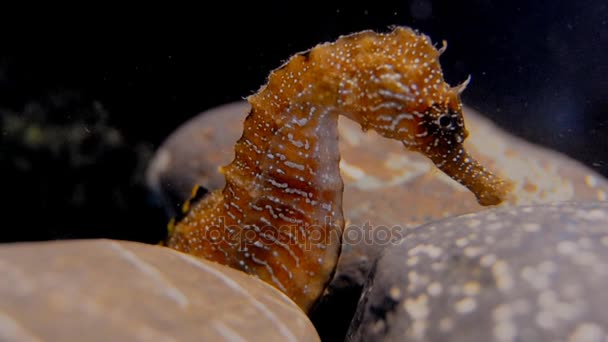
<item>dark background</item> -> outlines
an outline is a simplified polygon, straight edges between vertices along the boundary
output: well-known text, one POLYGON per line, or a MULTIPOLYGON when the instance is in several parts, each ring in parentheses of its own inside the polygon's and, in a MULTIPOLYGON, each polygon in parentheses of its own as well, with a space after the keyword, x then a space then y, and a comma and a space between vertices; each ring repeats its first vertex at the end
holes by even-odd
POLYGON ((457 1, 405 0, 369 2, 365 5, 315 5, 309 2, 288 2, 247 5, 229 2, 210 5, 199 3, 197 8, 158 8, 153 16, 145 6, 134 11, 96 7, 66 10, 59 15, 40 8, 26 10, 14 16, 3 10, 0 53, 0 147, 1 241, 12 241, 102 237, 155 242, 163 237, 166 218, 143 186, 143 171, 154 149, 181 123, 205 109, 242 98, 256 91, 265 81, 267 74, 294 53, 345 34, 365 29, 387 30, 393 24, 412 26, 431 36, 434 42, 448 40, 448 49, 441 59, 447 81, 455 85, 471 75, 473 80, 463 95, 464 102, 481 111, 511 133, 561 151, 608 176, 608 6, 605 1, 501 1, 479 0, 457 1))

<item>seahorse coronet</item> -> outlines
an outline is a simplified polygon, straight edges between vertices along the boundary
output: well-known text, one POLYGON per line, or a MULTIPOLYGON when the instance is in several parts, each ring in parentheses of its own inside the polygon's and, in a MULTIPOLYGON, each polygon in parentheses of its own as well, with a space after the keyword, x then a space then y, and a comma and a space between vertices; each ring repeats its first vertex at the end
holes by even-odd
POLYGON ((244 124, 243 134, 236 144, 234 161, 220 170, 227 180, 224 189, 215 191, 195 203, 188 202, 190 209, 181 220, 174 225, 167 241, 169 247, 236 268, 260 278, 287 294, 304 310, 308 311, 322 294, 335 269, 340 251, 344 220, 342 206, 343 183, 340 175, 337 122, 338 115, 343 115, 359 123, 363 130, 372 129, 384 137, 401 141, 406 149, 424 154, 441 170, 471 190, 482 205, 494 205, 503 201, 509 189, 508 183, 485 169, 468 154, 462 144, 468 135, 463 118, 460 96, 470 79, 453 88, 444 81, 439 59, 447 44, 437 50, 427 36, 405 27, 394 27, 388 34, 368 31, 342 36, 333 42, 320 44, 306 51, 296 54, 269 75, 267 82, 253 95, 246 97, 252 108, 244 124))

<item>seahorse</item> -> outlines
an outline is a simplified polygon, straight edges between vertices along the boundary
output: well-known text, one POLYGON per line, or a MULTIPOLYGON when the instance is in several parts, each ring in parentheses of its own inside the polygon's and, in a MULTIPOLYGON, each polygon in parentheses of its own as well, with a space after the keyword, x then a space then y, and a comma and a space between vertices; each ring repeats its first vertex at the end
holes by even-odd
POLYGON ((281 290, 306 311, 311 309, 328 283, 335 269, 340 251, 344 220, 342 206, 343 182, 340 175, 337 122, 338 115, 343 115, 359 123, 363 130, 373 130, 385 137, 402 142, 406 149, 424 154, 442 171, 472 191, 481 205, 498 205, 509 191, 509 183, 487 170, 465 151, 462 144, 468 135, 464 122, 460 95, 467 82, 453 88, 444 81, 438 58, 446 47, 435 48, 428 37, 409 28, 395 27, 390 33, 367 31, 341 37, 334 42, 320 44, 309 50, 295 55, 269 75, 267 84, 247 99, 251 105, 251 110, 244 123, 243 134, 236 144, 234 161, 221 169, 227 182, 224 187, 191 204, 183 219, 175 224, 166 243, 169 247, 229 266, 254 275, 281 290))

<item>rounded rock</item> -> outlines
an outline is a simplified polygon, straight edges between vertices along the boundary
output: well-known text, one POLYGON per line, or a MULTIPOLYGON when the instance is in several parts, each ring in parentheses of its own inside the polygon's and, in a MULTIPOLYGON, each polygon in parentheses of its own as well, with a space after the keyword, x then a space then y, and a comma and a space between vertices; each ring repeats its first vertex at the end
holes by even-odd
POLYGON ((605 290, 608 279, 608 202, 584 202, 494 209, 447 219, 419 227, 397 243, 385 249, 374 266, 367 281, 348 335, 350 341, 374 340, 399 341, 406 339, 410 341, 522 341, 581 340, 592 335, 608 338, 608 314, 605 309, 608 304, 608 295, 605 290))
POLYGON ((299 307, 279 291, 261 281, 241 272, 162 247, 130 242, 106 240, 60 241, 62 242, 24 243, 0 246, 0 341, 68 341, 79 340, 94 341, 149 340, 160 341, 243 340, 278 341, 319 341, 318 336, 309 320, 299 307))

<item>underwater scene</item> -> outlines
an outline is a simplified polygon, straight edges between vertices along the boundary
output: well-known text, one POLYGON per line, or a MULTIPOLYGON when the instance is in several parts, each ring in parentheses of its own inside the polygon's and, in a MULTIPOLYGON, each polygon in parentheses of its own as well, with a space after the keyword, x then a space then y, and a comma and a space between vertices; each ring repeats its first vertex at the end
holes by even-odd
POLYGON ((608 4, 597 0, 575 1, 405 0, 344 5, 301 3, 214 4, 195 10, 167 8, 157 17, 120 11, 95 19, 89 12, 72 15, 11 16, 0 51, 0 162, 3 222, 0 237, 0 341, 217 341, 608 341, 608 318, 608 154, 608 4))

